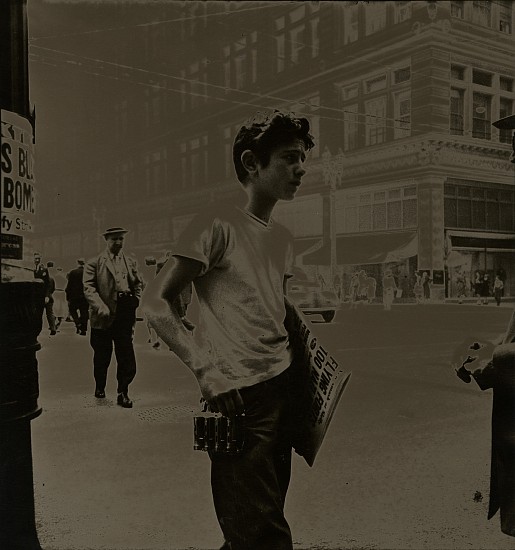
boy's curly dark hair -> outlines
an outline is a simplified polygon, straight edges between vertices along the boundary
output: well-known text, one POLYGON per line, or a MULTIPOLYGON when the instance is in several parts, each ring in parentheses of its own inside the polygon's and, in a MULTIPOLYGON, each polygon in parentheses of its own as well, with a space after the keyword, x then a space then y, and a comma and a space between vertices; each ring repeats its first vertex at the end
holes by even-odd
POLYGON ((269 163, 272 150, 285 143, 298 139, 303 142, 307 152, 315 146, 314 139, 309 132, 310 127, 309 122, 306 118, 298 117, 293 113, 288 113, 277 110, 270 113, 259 112, 243 124, 236 136, 233 147, 233 160, 238 179, 243 184, 249 174, 241 162, 241 154, 248 149, 254 153, 262 166, 266 167, 269 163))

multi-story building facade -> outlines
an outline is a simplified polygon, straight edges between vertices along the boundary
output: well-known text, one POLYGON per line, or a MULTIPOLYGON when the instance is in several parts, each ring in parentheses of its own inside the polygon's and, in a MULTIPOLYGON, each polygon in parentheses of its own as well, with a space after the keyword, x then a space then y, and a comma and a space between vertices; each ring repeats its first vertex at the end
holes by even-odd
POLYGON ((81 115, 88 120, 73 149, 78 160, 86 151, 90 162, 80 161, 81 171, 70 170, 70 181, 60 183, 64 204, 56 204, 55 195, 43 205, 47 218, 40 221, 40 247, 45 257, 71 264, 78 255, 94 255, 100 243, 98 236, 103 226, 125 224, 132 229, 132 246, 141 258, 172 250, 179 233, 203 204, 219 200, 239 200, 241 191, 233 173, 232 143, 239 124, 253 111, 278 107, 304 114, 310 119, 318 146, 311 152, 305 181, 295 201, 278 205, 276 216, 294 233, 298 265, 329 280, 337 275, 345 282, 356 269, 364 269, 379 280, 387 267, 410 286, 416 272, 429 271, 434 298, 454 297, 456 274, 472 278, 475 271, 503 274, 506 295, 515 295, 515 165, 510 163, 511 131, 498 131, 491 123, 514 112, 515 92, 513 2, 491 1, 383 2, 179 2, 162 6, 153 24, 138 25, 135 13, 123 13, 133 21, 116 31, 108 54, 89 45, 89 54, 64 60, 78 63, 76 78, 89 89, 88 106, 81 115))

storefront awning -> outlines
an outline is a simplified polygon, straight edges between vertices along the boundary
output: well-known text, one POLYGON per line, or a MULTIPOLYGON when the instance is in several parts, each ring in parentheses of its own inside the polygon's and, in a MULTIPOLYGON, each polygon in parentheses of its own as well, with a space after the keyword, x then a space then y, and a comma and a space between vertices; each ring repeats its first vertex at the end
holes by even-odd
POLYGON ((458 235, 451 235, 452 250, 484 250, 485 248, 491 251, 515 251, 515 237, 507 238, 501 238, 494 235, 490 235, 487 237, 482 237, 458 235))
MULTIPOLYGON (((417 233, 412 231, 408 232, 399 232, 358 235, 337 236, 336 251, 337 265, 362 265, 401 261, 418 254, 418 240, 417 233)), ((327 241, 320 249, 304 256, 303 261, 304 265, 330 265, 330 246, 327 241)))

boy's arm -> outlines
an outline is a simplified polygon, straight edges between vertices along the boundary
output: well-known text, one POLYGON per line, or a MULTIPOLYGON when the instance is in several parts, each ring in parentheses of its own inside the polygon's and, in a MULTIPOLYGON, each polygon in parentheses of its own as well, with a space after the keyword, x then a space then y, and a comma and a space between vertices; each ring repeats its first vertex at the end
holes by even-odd
POLYGON ((185 326, 176 308, 175 303, 180 294, 200 273, 202 264, 196 260, 184 257, 176 257, 174 262, 167 262, 156 277, 148 283, 143 293, 140 306, 150 325, 158 335, 193 373, 197 379, 202 395, 213 412, 219 412, 226 416, 233 416, 244 412, 242 397, 235 385, 217 370, 211 362, 207 354, 202 351, 194 341, 192 334, 185 326))

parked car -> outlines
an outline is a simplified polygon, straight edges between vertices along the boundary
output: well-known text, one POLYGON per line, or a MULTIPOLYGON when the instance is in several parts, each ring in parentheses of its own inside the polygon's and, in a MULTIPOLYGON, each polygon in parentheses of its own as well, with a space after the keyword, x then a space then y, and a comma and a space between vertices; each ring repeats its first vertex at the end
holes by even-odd
POLYGON ((300 281, 294 280, 288 290, 288 296, 305 315, 320 314, 325 322, 331 322, 334 318, 336 311, 339 306, 339 301, 336 293, 332 290, 322 290, 319 283, 315 281, 304 280, 300 281))

